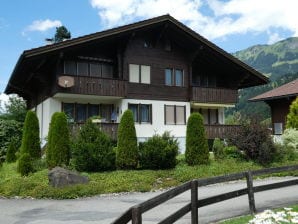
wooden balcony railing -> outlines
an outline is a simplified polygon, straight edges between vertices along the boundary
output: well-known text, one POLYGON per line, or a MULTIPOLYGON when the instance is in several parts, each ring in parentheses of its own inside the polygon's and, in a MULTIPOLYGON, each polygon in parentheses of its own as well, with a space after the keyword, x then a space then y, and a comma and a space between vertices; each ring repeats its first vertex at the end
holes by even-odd
POLYGON ((191 101, 197 102, 200 103, 218 103, 235 104, 237 101, 238 94, 237 90, 232 89, 216 88, 193 87, 192 87, 192 92, 191 101))
POLYGON ((74 79, 74 86, 64 90, 69 93, 80 94, 94 95, 103 96, 111 96, 122 97, 126 96, 126 89, 127 89, 126 85, 127 85, 126 81, 115 79, 99 78, 95 77, 79 76, 72 76, 74 79))
POLYGON ((236 133, 237 131, 240 127, 239 125, 224 125, 220 124, 218 125, 204 125, 206 133, 207 138, 209 139, 213 139, 218 138, 223 139, 228 137, 230 133, 236 133))

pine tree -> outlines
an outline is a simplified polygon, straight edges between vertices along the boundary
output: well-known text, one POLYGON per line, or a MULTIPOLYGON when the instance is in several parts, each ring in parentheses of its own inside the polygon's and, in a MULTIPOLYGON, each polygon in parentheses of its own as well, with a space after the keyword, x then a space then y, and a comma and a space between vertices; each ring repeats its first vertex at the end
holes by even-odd
POLYGON ((292 103, 290 107, 290 110, 288 116, 287 114, 287 119, 286 128, 289 128, 298 129, 298 96, 292 103))
POLYGON ((131 110, 126 110, 123 114, 119 125, 118 132, 118 142, 116 154, 116 164, 117 168, 124 169, 133 169, 137 168, 138 162, 138 150, 136 132, 134 123, 133 114, 131 110))
POLYGON ((186 143, 186 147, 185 158, 188 165, 193 165, 208 164, 209 162, 209 153, 208 144, 205 133, 202 116, 198 113, 192 113, 188 119, 187 124, 186 143))
POLYGON ((61 42, 66 39, 70 39, 71 38, 71 34, 67 29, 65 26, 59 26, 61 27, 56 27, 56 32, 54 38, 54 42, 56 43, 61 42))

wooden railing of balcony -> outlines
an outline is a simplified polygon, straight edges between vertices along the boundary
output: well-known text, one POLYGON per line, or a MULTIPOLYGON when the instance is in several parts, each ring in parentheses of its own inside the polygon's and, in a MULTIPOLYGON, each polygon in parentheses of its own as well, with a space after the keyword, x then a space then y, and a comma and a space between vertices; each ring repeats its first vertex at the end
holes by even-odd
POLYGON ((233 104, 237 102, 238 93, 237 90, 232 89, 216 88, 195 87, 194 87, 192 87, 192 92, 191 101, 197 102, 200 103, 222 103, 233 104))
POLYGON ((113 96, 122 97, 126 96, 127 86, 127 85, 126 81, 122 80, 115 79, 101 78, 96 77, 78 76, 73 76, 74 80, 74 86, 69 89, 70 93, 79 94, 97 95, 100 96, 113 96))
POLYGON ((223 139, 228 137, 230 133, 236 133, 240 127, 239 125, 225 125, 220 124, 216 125, 204 125, 206 133, 207 138, 209 139, 213 139, 218 138, 223 139))

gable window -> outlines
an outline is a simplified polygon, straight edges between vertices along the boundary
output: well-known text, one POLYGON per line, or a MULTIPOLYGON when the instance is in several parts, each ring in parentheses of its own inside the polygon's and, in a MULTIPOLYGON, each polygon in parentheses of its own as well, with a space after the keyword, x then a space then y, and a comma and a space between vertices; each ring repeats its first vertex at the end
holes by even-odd
POLYGON ((129 64, 129 81, 133 83, 137 83, 150 84, 150 66, 142 65, 133 64, 129 64))
POLYGON ((165 118, 165 124, 170 125, 186 124, 186 108, 185 106, 169 105, 165 105, 165 114, 164 112, 165 118))
POLYGON ((181 69, 166 68, 165 71, 165 85, 170 86, 180 86, 180 87, 184 86, 184 79, 183 70, 181 69))
POLYGON ((130 109, 133 113, 134 121, 138 123, 152 123, 152 105, 150 104, 128 104, 128 109, 130 109))

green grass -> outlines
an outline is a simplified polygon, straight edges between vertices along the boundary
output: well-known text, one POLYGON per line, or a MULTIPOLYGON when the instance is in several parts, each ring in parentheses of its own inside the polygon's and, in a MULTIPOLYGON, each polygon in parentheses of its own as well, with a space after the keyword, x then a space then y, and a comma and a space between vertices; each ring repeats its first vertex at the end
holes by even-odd
MULTIPOLYGON (((44 198, 53 198, 58 199, 73 198, 89 196, 108 193, 125 192, 144 192, 172 187, 193 179, 210 177, 249 170, 261 169, 262 167, 252 162, 248 162, 231 159, 216 161, 212 160, 209 165, 194 166, 194 167, 187 166, 182 155, 178 157, 179 163, 175 169, 154 171, 150 170, 140 170, 124 171, 120 170, 108 172, 94 173, 86 173, 90 180, 89 184, 83 185, 78 185, 62 188, 55 188, 48 186, 47 168, 32 174, 27 177, 21 177, 16 171, 16 163, 9 164, 4 163, 0 170, 0 196, 9 197, 19 196, 23 197, 44 198)), ((281 166, 297 164, 297 161, 274 164, 271 166, 281 166)), ((297 175, 297 172, 288 173, 288 175, 297 175)))
MULTIPOLYGON (((234 218, 227 220, 219 222, 221 224, 247 224, 252 218, 253 220, 253 216, 251 215, 246 215, 248 216, 243 216, 234 218)), ((292 208, 294 209, 291 211, 298 212, 298 205, 294 205, 292 206, 287 206, 285 207, 292 208)), ((283 209, 276 209, 273 211, 280 211, 283 209)))

